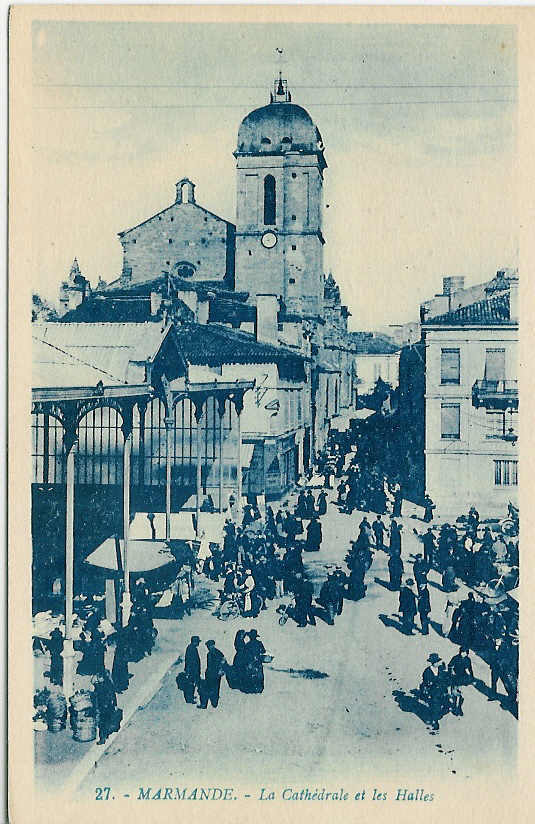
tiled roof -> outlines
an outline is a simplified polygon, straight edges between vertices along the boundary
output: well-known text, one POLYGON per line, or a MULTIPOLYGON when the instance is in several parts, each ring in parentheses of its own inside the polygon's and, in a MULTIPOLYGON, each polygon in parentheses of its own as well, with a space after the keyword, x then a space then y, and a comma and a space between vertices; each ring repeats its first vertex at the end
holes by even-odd
MULTIPOLYGON (((215 292, 217 297, 227 298, 234 301, 243 302, 248 299, 248 292, 234 292, 225 280, 212 280, 200 281, 184 279, 173 275, 170 279, 176 290, 193 291, 203 294, 215 292)), ((108 285, 100 292, 103 296, 126 297, 139 295, 148 297, 152 291, 158 291, 167 286, 167 275, 160 275, 154 278, 140 282, 133 282, 129 284, 122 283, 120 279, 108 285)))
POLYGON ((353 346, 353 351, 357 354, 393 354, 399 351, 400 347, 391 339, 387 336, 382 334, 374 334, 359 332, 350 332, 350 339, 353 346))
POLYGON ((510 318, 510 306, 509 293, 507 292, 468 305, 438 316, 428 319, 423 325, 428 327, 438 325, 456 326, 473 325, 502 325, 506 323, 514 323, 510 318))
POLYGON ((234 363, 276 363, 302 372, 304 360, 302 356, 285 347, 257 341, 252 334, 227 328, 219 324, 200 325, 195 323, 174 327, 179 347, 187 361, 194 364, 204 364, 210 366, 217 366, 234 363))

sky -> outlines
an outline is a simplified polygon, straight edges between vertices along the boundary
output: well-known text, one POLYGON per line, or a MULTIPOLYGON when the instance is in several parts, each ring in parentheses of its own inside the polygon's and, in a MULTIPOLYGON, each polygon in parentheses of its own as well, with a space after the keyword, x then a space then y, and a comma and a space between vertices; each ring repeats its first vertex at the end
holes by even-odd
POLYGON ((35 21, 33 28, 33 290, 55 302, 60 281, 66 277, 74 256, 93 285, 101 275, 108 283, 121 273, 122 251, 117 235, 174 202, 175 182, 186 175, 196 182, 196 202, 228 220, 235 220, 235 141, 241 119, 251 110, 268 102, 271 84, 280 67, 296 102, 306 108, 322 133, 327 163, 324 188, 325 271, 332 271, 351 312, 351 329, 371 330, 418 319, 418 304, 441 291, 442 276, 465 275, 467 285, 489 280, 499 268, 518 265, 516 181, 517 70, 515 28, 508 26, 447 25, 94 23, 35 21))

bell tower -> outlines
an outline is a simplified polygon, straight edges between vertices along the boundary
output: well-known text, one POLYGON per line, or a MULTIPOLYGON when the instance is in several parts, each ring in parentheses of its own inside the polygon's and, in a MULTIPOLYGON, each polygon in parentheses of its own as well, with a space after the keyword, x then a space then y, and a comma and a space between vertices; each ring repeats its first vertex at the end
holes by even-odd
POLYGON ((253 111, 245 117, 240 126, 235 154, 237 167, 236 285, 236 289, 249 292, 253 301, 258 294, 276 294, 282 298, 288 310, 313 319, 321 315, 323 303, 323 263, 322 202, 323 173, 326 167, 320 133, 306 110, 292 101, 287 82, 280 74, 274 82, 269 104, 253 111))

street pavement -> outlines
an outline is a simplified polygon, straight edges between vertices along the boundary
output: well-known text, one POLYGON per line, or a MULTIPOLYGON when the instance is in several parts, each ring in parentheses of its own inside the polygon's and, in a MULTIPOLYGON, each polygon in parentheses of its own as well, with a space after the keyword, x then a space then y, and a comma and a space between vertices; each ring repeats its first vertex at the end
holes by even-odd
MULTIPOLYGON (((255 627, 274 662, 265 666, 265 691, 259 695, 245 695, 229 688, 223 678, 219 707, 202 710, 186 703, 174 680, 183 667, 179 660, 170 666, 153 698, 136 711, 80 785, 80 797, 94 798, 95 787, 110 786, 114 794, 136 797, 140 787, 190 787, 201 786, 235 787, 254 796, 260 787, 325 787, 327 782, 363 784, 381 775, 401 783, 404 778, 414 785, 414 775, 423 775, 428 782, 454 776, 461 782, 489 771, 510 774, 516 768, 517 720, 497 701, 489 701, 489 666, 472 654, 478 685, 465 688, 464 717, 446 716, 435 733, 414 711, 410 690, 418 687, 429 653, 435 650, 448 662, 458 648, 440 634, 446 596, 432 584, 439 579, 431 573, 432 626, 429 635, 406 636, 398 630, 396 616, 399 595, 388 590, 387 554, 378 551, 366 579, 368 596, 359 602, 347 601, 333 628, 319 619, 316 627, 298 628, 291 619, 283 626, 279 625, 275 601, 257 619, 218 620, 211 614, 216 603, 207 590, 203 596, 204 606, 182 621, 172 621, 165 637, 174 637, 177 657, 182 656, 191 634, 198 634, 203 641, 212 638, 231 662, 235 631, 255 627)), ((317 592, 327 563, 342 563, 364 513, 342 514, 332 502, 322 521, 324 538, 320 553, 303 555, 317 592)), ((426 525, 410 516, 416 507, 404 514, 403 556, 407 574, 412 556, 422 548, 411 530, 425 531, 426 525)), ((150 658, 143 663, 150 670, 150 658)))

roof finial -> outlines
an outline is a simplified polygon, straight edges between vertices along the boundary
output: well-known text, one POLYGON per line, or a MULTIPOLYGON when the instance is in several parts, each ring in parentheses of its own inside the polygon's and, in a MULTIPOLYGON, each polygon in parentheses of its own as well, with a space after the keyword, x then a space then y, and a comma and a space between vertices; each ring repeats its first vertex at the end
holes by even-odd
POLYGON ((279 66, 278 79, 275 79, 274 86, 274 90, 270 96, 270 102, 291 102, 291 96, 287 88, 287 80, 282 78, 282 56, 284 53, 284 49, 277 47, 275 49, 279 59, 279 66))

